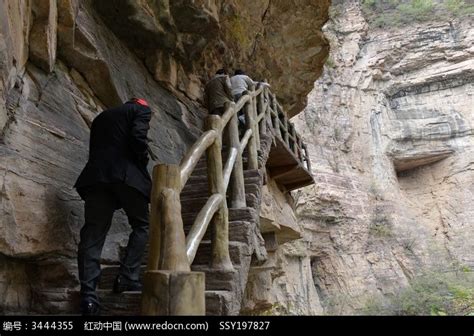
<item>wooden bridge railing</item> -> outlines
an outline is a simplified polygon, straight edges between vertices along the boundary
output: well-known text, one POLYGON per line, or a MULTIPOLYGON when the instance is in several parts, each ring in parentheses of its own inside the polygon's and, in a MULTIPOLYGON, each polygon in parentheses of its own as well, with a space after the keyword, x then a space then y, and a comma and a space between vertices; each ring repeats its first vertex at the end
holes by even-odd
MULTIPOLYGON (((233 269, 229 254, 229 222, 227 198, 227 191, 230 186, 229 199, 232 208, 246 208, 243 157, 243 151, 247 149, 247 169, 258 169, 258 150, 260 146, 260 134, 270 133, 282 139, 287 147, 295 156, 302 166, 311 171, 308 151, 275 97, 266 86, 261 86, 243 95, 237 103, 228 103, 222 116, 211 115, 206 118, 205 131, 183 158, 180 165, 158 164, 153 171, 153 188, 151 197, 150 242, 147 272, 159 270, 166 271, 189 272, 199 245, 209 225, 211 225, 211 265, 212 269, 229 270, 233 269), (181 211, 180 194, 200 159, 206 153, 207 159, 207 171, 210 196, 206 203, 199 212, 187 236, 185 236, 181 211), (245 116, 245 132, 240 139, 238 116, 242 112, 245 116), (224 164, 222 155, 223 141, 229 153, 224 164)), ((157 310, 149 309, 150 305, 142 305, 142 311, 149 314, 157 310)), ((148 282, 148 287, 153 285, 148 282)))

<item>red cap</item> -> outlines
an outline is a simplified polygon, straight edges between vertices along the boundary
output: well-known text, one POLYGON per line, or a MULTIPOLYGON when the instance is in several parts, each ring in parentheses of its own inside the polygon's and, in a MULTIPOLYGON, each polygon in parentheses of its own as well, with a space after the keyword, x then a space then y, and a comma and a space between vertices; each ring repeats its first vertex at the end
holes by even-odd
POLYGON ((132 98, 131 100, 136 103, 143 106, 149 107, 148 103, 143 99, 139 98, 132 98))

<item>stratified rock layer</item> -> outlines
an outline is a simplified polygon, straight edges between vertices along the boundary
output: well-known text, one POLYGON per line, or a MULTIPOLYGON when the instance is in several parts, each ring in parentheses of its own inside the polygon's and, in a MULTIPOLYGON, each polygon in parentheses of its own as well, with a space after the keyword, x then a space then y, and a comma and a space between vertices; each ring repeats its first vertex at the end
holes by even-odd
POLYGON ((361 312, 370 296, 388 297, 406 285, 413 276, 429 269, 440 273, 460 266, 474 269, 474 206, 474 139, 473 135, 474 115, 474 32, 471 18, 446 22, 415 23, 404 27, 381 30, 369 28, 361 13, 359 1, 345 1, 334 11, 340 13, 329 22, 324 31, 331 42, 331 54, 323 75, 316 83, 305 112, 296 118, 297 125, 310 147, 316 184, 296 194, 299 222, 304 228, 304 240, 310 248, 305 260, 310 260, 314 283, 325 312, 336 314, 349 314, 361 312))
MULTIPOLYGON (((149 137, 160 162, 177 163, 199 134, 206 111, 201 106, 203 84, 215 70, 224 65, 245 68, 256 80, 265 78, 274 85, 273 90, 295 111, 300 110, 303 99, 321 70, 329 46, 319 30, 326 20, 329 1, 298 1, 290 8, 285 1, 136 1, 48 0, 42 1, 0 0, 0 259, 0 312, 9 313, 19 312, 66 313, 78 310, 69 290, 77 287, 76 256, 79 229, 83 223, 82 203, 72 186, 87 160, 89 128, 95 115, 105 108, 116 105, 133 96, 146 97, 154 112, 149 137)), ((125 245, 129 228, 122 213, 115 218, 104 249, 103 263, 116 261, 121 246, 125 245)))

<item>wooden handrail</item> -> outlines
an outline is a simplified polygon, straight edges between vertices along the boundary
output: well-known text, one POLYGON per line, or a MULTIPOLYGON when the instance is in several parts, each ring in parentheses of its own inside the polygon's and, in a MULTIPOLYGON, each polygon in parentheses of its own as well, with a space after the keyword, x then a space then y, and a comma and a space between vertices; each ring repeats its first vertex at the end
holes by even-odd
POLYGON ((282 138, 290 151, 294 153, 301 165, 309 171, 311 170, 307 146, 296 133, 294 126, 288 119, 281 106, 266 86, 260 86, 257 90, 247 91, 236 103, 230 102, 226 104, 222 116, 209 116, 206 124, 207 129, 191 147, 182 160, 180 166, 164 165, 154 174, 153 202, 152 217, 153 226, 151 236, 160 236, 159 240, 151 244, 151 249, 148 270, 162 269, 163 265, 168 269, 188 269, 194 259, 199 245, 209 225, 213 226, 211 241, 212 256, 211 265, 221 269, 232 269, 228 248, 228 214, 226 194, 230 186, 231 193, 229 197, 232 207, 241 208, 246 206, 242 158, 244 150, 248 147, 248 158, 247 169, 258 169, 258 149, 260 145, 260 135, 268 132, 267 128, 273 129, 273 134, 282 138), (175 252, 179 257, 161 253, 163 246, 168 246, 169 251, 176 251, 177 245, 170 242, 171 237, 162 236, 164 228, 171 225, 171 221, 176 222, 172 226, 181 236, 183 229, 177 229, 182 223, 182 218, 177 218, 180 207, 179 195, 204 153, 207 153, 207 171, 211 196, 196 217, 184 243, 178 244, 183 252, 175 252), (222 159, 222 143, 225 130, 227 130, 229 154, 223 168, 222 159), (237 116, 241 110, 245 116, 246 131, 240 140, 239 136, 237 116), (184 258, 188 261, 183 263, 184 258))
POLYGON ((225 107, 225 111, 222 116, 222 128, 225 128, 227 124, 234 114, 238 113, 246 103, 250 101, 252 98, 256 97, 262 93, 264 88, 260 86, 260 88, 256 90, 249 93, 247 92, 239 99, 237 103, 232 102, 225 107))
POLYGON ((208 130, 198 139, 190 149, 182 160, 180 165, 181 175, 181 191, 183 187, 184 187, 192 173, 196 165, 199 161, 206 150, 213 144, 216 139, 218 135, 217 131, 213 130, 208 130))
POLYGON ((244 105, 250 101, 252 95, 244 94, 238 101, 235 106, 236 111, 240 111, 243 107, 244 105))
POLYGON ((253 133, 251 129, 248 129, 244 135, 241 141, 241 144, 239 150, 239 154, 241 155, 246 147, 247 147, 248 142, 253 133))
MULTIPOLYGON (((266 114, 266 110, 264 108, 263 112, 258 115, 256 120, 258 121, 256 122, 259 122, 264 118, 266 114)), ((265 108, 265 105, 264 106, 265 108)))
POLYGON ((260 87, 251 93, 252 98, 253 97, 256 97, 260 95, 263 91, 264 90, 264 86, 260 86, 260 87))
POLYGON ((218 194, 213 194, 208 200, 203 208, 199 212, 186 238, 186 254, 190 265, 193 262, 199 246, 204 236, 210 222, 212 218, 219 208, 221 204, 223 199, 222 195, 218 194))
POLYGON ((232 117, 234 115, 239 111, 235 108, 236 104, 233 102, 229 102, 231 103, 227 103, 224 107, 224 112, 221 118, 221 128, 219 131, 220 135, 222 135, 222 131, 226 126, 229 121, 232 117))
POLYGON ((234 165, 236 161, 239 151, 237 148, 232 147, 230 150, 228 158, 224 168, 224 174, 223 172, 224 178, 224 186, 226 190, 227 190, 231 175, 233 168, 234 170, 234 165))
MULTIPOLYGON (((232 187, 230 189, 230 203, 232 208, 242 208, 246 207, 245 183, 244 181, 243 162, 240 150, 234 162, 230 166, 231 171, 229 174, 230 181, 225 184, 226 191, 230 182, 232 187)), ((241 146, 241 142, 239 138, 239 123, 237 114, 235 114, 230 121, 227 132, 229 146, 238 150, 239 150, 241 146)))

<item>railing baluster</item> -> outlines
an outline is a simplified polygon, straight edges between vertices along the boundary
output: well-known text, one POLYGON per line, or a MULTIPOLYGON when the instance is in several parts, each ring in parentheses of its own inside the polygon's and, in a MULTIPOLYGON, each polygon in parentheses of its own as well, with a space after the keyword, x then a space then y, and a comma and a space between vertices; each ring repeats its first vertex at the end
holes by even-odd
POLYGON ((282 133, 280 127, 280 122, 279 118, 278 107, 275 94, 272 94, 272 107, 273 113, 274 113, 272 118, 273 120, 273 127, 278 137, 282 138, 282 133))
POLYGON ((269 93, 269 91, 267 87, 265 87, 264 90, 264 100, 267 102, 266 107, 266 112, 265 110, 266 115, 264 119, 265 119, 265 127, 267 130, 267 134, 271 135, 270 128, 274 127, 271 125, 273 124, 271 112, 271 103, 269 93))
POLYGON ((291 134, 293 138, 293 151, 298 158, 298 145, 296 132, 294 124, 291 123, 291 134))
MULTIPOLYGON (((263 88, 263 90, 257 97, 257 111, 256 115, 259 116, 260 114, 265 112, 264 109, 264 96, 265 88, 263 88)), ((259 121, 258 125, 260 134, 264 134, 266 133, 266 129, 265 124, 266 123, 265 116, 259 121)))
POLYGON ((181 204, 179 200, 179 196, 181 188, 180 167, 176 165, 159 164, 154 167, 153 176, 154 181, 152 194, 150 240, 150 250, 147 270, 157 270, 190 271, 190 269, 185 252, 185 237, 182 220, 181 211, 181 204))
MULTIPOLYGON (((260 134, 258 125, 257 120, 258 115, 257 104, 257 97, 252 97, 251 101, 252 109, 252 129, 254 133, 255 139, 256 137, 257 150, 259 149, 260 145, 260 134)), ((255 90, 255 87, 253 87, 252 94, 255 90)))
POLYGON ((281 111, 283 116, 284 132, 284 140, 288 147, 290 147, 289 138, 288 118, 286 116, 283 111, 281 111))
MULTIPOLYGON (((242 157, 241 153, 238 153, 233 170, 231 175, 230 190, 230 200, 232 208, 242 208, 246 207, 246 202, 245 187, 242 157)), ((238 111, 231 119, 229 123, 228 130, 228 141, 230 147, 239 150, 240 146, 239 132, 238 125, 238 111)))
POLYGON ((222 195, 218 194, 213 194, 208 200, 205 206, 201 210, 198 214, 186 238, 186 252, 189 261, 191 264, 194 259, 200 244, 206 232, 208 225, 215 213, 221 205, 222 201, 222 195))
MULTIPOLYGON (((213 217, 211 224, 211 267, 215 269, 226 270, 234 270, 229 255, 229 238, 228 233, 229 229, 228 220, 228 211, 226 197, 226 191, 224 186, 223 171, 222 156, 221 152, 222 148, 222 134, 215 139, 215 141, 207 150, 208 181, 211 194, 220 194, 223 199, 219 209, 213 217)), ((207 130, 220 130, 222 122, 219 116, 212 115, 207 118, 206 123, 207 130)))
POLYGON ((244 106, 245 117, 247 128, 252 130, 252 134, 249 141, 248 150, 248 162, 247 169, 258 169, 258 160, 257 141, 257 137, 255 131, 255 125, 254 127, 255 120, 253 117, 253 105, 251 101, 244 106))

